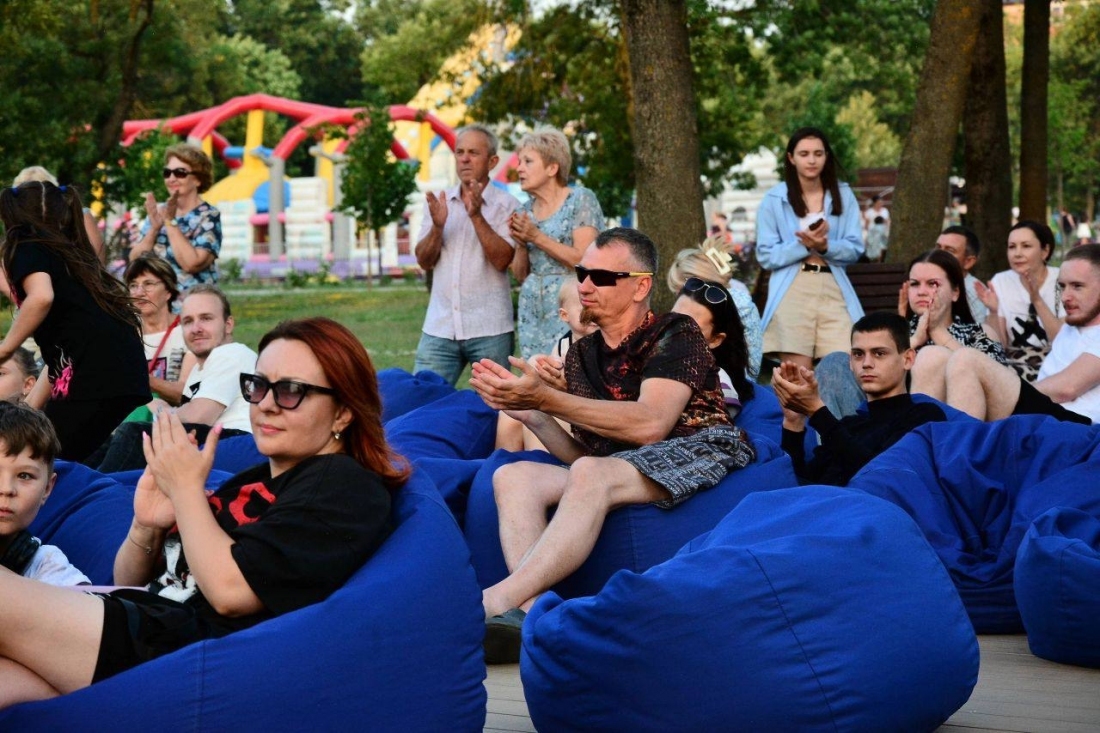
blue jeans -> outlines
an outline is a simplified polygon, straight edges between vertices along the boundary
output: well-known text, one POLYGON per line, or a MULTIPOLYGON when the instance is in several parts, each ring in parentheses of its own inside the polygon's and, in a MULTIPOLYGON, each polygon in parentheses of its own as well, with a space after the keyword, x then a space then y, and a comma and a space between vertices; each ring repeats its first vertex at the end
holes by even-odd
POLYGON ((497 335, 460 340, 445 339, 422 333, 417 349, 414 372, 430 370, 445 378, 450 384, 455 385, 466 365, 487 358, 509 369, 508 356, 512 355, 514 348, 514 331, 497 335))
POLYGON ((818 363, 815 369, 815 376, 818 382, 821 399, 837 419, 856 414, 857 408, 865 401, 866 397, 850 366, 850 355, 846 352, 832 352, 823 357, 818 363))

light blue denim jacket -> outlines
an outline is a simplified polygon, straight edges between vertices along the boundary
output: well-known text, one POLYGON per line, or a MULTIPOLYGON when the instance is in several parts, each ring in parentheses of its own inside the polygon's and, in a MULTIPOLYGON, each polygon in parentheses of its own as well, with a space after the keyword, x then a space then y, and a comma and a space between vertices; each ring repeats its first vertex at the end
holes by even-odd
MULTIPOLYGON (((772 272, 769 283, 767 300, 762 318, 762 329, 766 329, 778 306, 797 274, 808 252, 795 235, 799 220, 788 200, 786 183, 779 183, 766 193, 757 213, 757 232, 756 253, 760 265, 772 272)), ((864 252, 859 204, 847 183, 839 183, 843 212, 840 216, 833 215, 831 194, 826 190, 824 208, 829 228, 827 252, 822 256, 829 265, 843 296, 853 323, 865 314, 844 269, 848 264, 855 263, 864 252)))

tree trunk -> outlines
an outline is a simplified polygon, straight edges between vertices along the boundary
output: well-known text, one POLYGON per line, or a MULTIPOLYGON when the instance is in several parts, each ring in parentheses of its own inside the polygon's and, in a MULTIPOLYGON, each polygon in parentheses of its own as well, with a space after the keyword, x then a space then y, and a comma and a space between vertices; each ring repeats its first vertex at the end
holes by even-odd
POLYGON ((930 38, 918 88, 911 125, 902 151, 896 192, 891 214, 890 260, 907 261, 930 248, 941 230, 949 174, 968 85, 972 54, 978 37, 982 5, 978 0, 938 0, 931 23, 930 38))
MULTIPOLYGON (((117 147, 122 136, 123 126, 130 114, 138 94, 137 84, 140 71, 141 45, 146 34, 153 22, 155 0, 141 0, 131 3, 131 23, 134 28, 133 34, 128 40, 122 58, 122 64, 120 69, 121 87, 109 114, 99 127, 96 155, 96 161, 106 160, 117 147)), ((94 177, 94 169, 85 172, 88 178, 94 177)))
POLYGON ((1019 202, 1020 218, 1046 222, 1048 115, 1049 47, 1050 7, 1049 0, 1024 0, 1024 38, 1021 95, 1020 190, 1019 202))
POLYGON ((984 6, 978 39, 974 51, 964 117, 965 169, 967 200, 967 223, 977 234, 982 245, 982 252, 974 274, 985 279, 999 271, 1008 269, 1006 244, 1012 216, 1011 156, 1008 127, 1002 4, 999 0, 983 0, 984 6))
MULTIPOLYGON (((620 0, 622 25, 629 55, 633 106, 633 137, 639 226, 657 243, 662 269, 666 268, 678 250, 697 246, 705 234, 698 131, 687 25, 687 10, 685 0, 620 0)), ((654 305, 658 311, 668 310, 672 300, 660 272, 655 276, 654 305)))

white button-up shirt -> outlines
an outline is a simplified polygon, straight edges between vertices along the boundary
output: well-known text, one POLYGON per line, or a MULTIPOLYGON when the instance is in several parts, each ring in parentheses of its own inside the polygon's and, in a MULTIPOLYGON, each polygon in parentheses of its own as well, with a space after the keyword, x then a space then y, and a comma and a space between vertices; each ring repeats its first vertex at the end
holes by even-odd
MULTIPOLYGON (((431 294, 423 328, 424 334, 452 340, 464 340, 513 332, 514 326, 509 273, 498 271, 488 260, 460 196, 460 184, 445 191, 447 203, 447 218, 444 226, 440 256, 434 270, 431 294)), ((509 217, 520 203, 512 195, 490 183, 483 191, 482 215, 494 231, 514 248, 515 244, 509 231, 509 217)), ((426 204, 425 211, 417 241, 423 240, 433 225, 426 204)))

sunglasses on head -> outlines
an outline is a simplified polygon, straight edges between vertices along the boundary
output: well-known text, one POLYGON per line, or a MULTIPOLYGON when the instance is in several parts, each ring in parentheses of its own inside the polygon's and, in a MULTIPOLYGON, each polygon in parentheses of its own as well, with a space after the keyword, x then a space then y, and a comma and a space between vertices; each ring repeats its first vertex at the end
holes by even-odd
POLYGON ((612 286, 616 284, 618 280, 630 277, 652 276, 653 272, 641 272, 613 271, 601 269, 591 269, 578 265, 574 267, 578 283, 582 283, 587 279, 591 278, 592 283, 597 287, 603 287, 612 286))
POLYGON ((730 298, 728 291, 723 288, 696 277, 691 277, 686 280, 682 290, 684 294, 693 295, 701 291, 706 302, 715 305, 721 304, 730 298))
POLYGON ((335 390, 294 380, 279 380, 273 383, 261 376, 253 374, 241 373, 240 378, 240 384, 242 396, 246 401, 252 404, 259 404, 271 390, 275 404, 281 408, 291 410, 298 408, 307 395, 311 392, 332 395, 336 394, 335 390))
POLYGON ((164 168, 162 171, 163 178, 166 179, 173 177, 180 179, 184 179, 193 173, 193 171, 183 168, 164 168))

